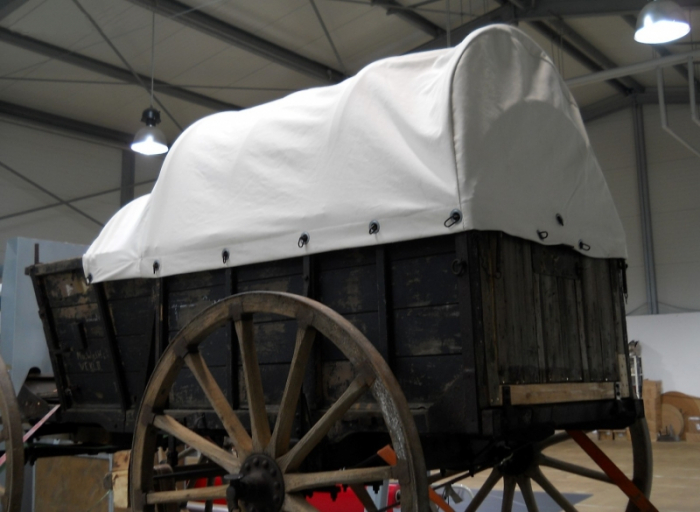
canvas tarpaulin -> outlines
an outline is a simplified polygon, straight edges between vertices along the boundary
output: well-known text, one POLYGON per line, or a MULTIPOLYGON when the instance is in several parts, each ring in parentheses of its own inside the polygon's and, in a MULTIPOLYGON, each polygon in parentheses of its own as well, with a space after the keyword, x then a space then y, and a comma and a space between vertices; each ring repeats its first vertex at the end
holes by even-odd
POLYGON ((390 58, 373 63, 340 84, 297 92, 279 100, 242 111, 217 113, 192 124, 173 144, 151 194, 134 200, 114 215, 84 256, 84 270, 95 282, 134 277, 156 277, 293 257, 326 251, 442 235, 472 229, 500 231, 548 245, 566 244, 595 257, 626 257, 624 232, 603 176, 589 142, 577 106, 549 57, 526 35, 514 27, 495 25, 476 31, 454 48, 390 58), (462 220, 450 226, 451 211, 460 210, 462 220), (368 226, 371 220, 379 221, 380 231, 370 235, 368 226), (301 233, 309 234, 308 244, 298 247, 301 233))

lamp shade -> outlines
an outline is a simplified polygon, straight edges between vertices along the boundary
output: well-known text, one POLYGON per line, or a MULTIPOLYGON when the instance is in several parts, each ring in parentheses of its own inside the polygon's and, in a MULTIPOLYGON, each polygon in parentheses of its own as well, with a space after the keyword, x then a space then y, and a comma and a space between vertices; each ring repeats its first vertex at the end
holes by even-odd
POLYGON ((141 154, 148 155, 154 155, 166 153, 168 149, 164 133, 158 128, 154 126, 145 126, 136 133, 133 143, 131 145, 132 150, 141 154))
POLYGON ((648 44, 660 44, 676 40, 688 34, 690 30, 690 26, 685 17, 680 7, 674 2, 670 0, 655 0, 646 4, 639 14, 634 39, 638 42, 648 44))

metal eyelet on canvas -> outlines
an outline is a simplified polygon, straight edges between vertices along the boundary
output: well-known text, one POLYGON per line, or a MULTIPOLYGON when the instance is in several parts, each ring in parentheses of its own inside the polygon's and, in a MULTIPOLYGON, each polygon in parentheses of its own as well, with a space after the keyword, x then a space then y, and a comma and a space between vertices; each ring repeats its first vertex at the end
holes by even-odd
POLYGON ((223 264, 225 264, 228 262, 229 258, 230 255, 228 250, 226 249, 225 248, 222 252, 222 256, 223 264))
POLYGON ((451 212, 449 217, 445 220, 444 225, 447 229, 453 226, 462 220, 462 212, 458 209, 453 209, 451 212))
POLYGON ((378 221, 376 220, 372 220, 369 224, 369 234, 372 235, 378 233, 380 229, 380 225, 378 221))
POLYGON ((157 273, 160 268, 160 265, 158 261, 156 259, 153 264, 153 271, 154 275, 157 273))
POLYGON ((580 249, 584 251, 588 251, 591 249, 590 245, 587 244, 582 241, 584 240, 579 240, 579 245, 578 243, 579 249, 580 249))
POLYGON ((546 240, 544 239, 548 238, 548 233, 547 231, 543 231, 537 230, 537 233, 538 237, 542 240, 546 240))
POLYGON ((561 214, 557 213, 556 215, 556 219, 558 223, 562 226, 564 226, 564 220, 561 214))
POLYGON ((309 243, 310 237, 310 236, 307 232, 303 232, 300 237, 298 241, 298 248, 302 248, 309 243))

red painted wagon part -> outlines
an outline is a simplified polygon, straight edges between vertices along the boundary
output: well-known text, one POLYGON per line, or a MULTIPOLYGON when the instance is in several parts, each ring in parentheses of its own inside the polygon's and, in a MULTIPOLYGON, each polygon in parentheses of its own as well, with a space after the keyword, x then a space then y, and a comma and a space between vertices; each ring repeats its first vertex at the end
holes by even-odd
POLYGON ((658 512, 658 510, 649 500, 637 487, 594 442, 590 440, 584 432, 571 430, 567 432, 570 436, 591 458, 606 474, 612 481, 616 485, 628 496, 633 504, 637 506, 640 512, 658 512))

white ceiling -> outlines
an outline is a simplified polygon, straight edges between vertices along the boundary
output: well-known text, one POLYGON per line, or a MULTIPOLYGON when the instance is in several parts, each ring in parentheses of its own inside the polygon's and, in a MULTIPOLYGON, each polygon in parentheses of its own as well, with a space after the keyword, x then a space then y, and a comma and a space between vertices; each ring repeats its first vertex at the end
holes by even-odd
MULTIPOLYGON (((369 0, 188 0, 183 4, 321 64, 350 75, 376 59, 408 52, 433 38, 382 6, 371 6, 369 0), (314 9, 315 4, 340 57, 339 62, 314 9)), ((324 81, 284 66, 182 24, 181 17, 155 15, 155 78, 230 104, 248 107, 273 100, 296 90, 323 85, 324 81)), ((149 106, 149 93, 138 85, 130 84, 0 41, 0 100, 128 133, 138 130, 142 110, 149 106)), ((5 4, 19 6, 0 21, 0 27, 126 70, 126 66, 78 6, 82 6, 136 72, 150 76, 152 12, 127 0, 0 0, 0 8, 5 4)), ((618 15, 564 19, 570 26, 619 66, 654 58, 654 49, 632 41, 632 27, 618 15)), ((500 6, 500 2, 479 0, 431 1, 414 12, 445 29, 449 18, 451 30, 500 6), (450 15, 445 14, 449 3, 450 15)), ((554 59, 566 79, 591 72, 568 55, 557 42, 544 37, 525 22, 519 25, 533 36, 554 59)), ((158 98, 182 128, 215 110, 156 91, 158 98)), ((579 88, 574 91, 581 107, 619 93, 606 83, 579 88)), ((171 142, 181 132, 162 107, 162 127, 171 142)), ((679 73, 667 72, 667 86, 681 86, 687 84, 679 73)), ((645 86, 655 86, 654 74, 648 73, 635 78, 645 86)), ((688 51, 691 46, 669 46, 672 52, 688 51)), ((400 5, 408 6, 426 2, 402 0, 400 5)), ((700 21, 696 10, 691 20, 700 21)))

